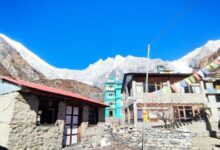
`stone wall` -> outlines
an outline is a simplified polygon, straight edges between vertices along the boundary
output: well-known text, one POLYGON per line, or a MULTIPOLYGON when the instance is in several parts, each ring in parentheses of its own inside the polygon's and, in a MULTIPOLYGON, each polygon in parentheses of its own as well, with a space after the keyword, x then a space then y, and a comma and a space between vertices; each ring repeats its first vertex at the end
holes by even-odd
POLYGON ((0 95, 0 146, 8 147, 7 146, 8 141, 10 130, 11 130, 9 124, 11 122, 13 114, 13 112, 15 104, 15 98, 20 94, 16 92, 15 92, 13 93, 12 93, 4 95, 0 95))
POLYGON ((55 124, 46 126, 44 125, 36 126, 36 120, 38 107, 38 103, 39 103, 37 98, 35 95, 21 94, 16 97, 16 98, 13 116, 12 120, 10 124, 11 131, 10 132, 8 147, 10 149, 37 149, 35 150, 44 149, 61 149, 62 147, 63 133, 64 126, 65 112, 65 107, 66 107, 65 103, 61 102, 59 104, 58 114, 58 118, 55 124))
MULTIPOLYGON (((191 133, 187 130, 188 131, 185 131, 181 129, 174 129, 170 130, 166 129, 156 129, 148 128, 144 130, 144 148, 147 149, 173 149, 178 150, 178 149, 182 150, 186 150, 191 149, 192 145, 192 137, 191 133)), ((142 146, 142 136, 143 131, 141 129, 131 128, 123 128, 116 130, 118 129, 113 130, 113 137, 115 141, 119 144, 128 145, 126 146, 141 148, 142 146)))
POLYGON ((167 129, 161 128, 163 129, 146 128, 145 130, 135 128, 131 127, 123 127, 113 128, 109 125, 102 123, 100 123, 96 126, 92 127, 88 127, 83 138, 82 139, 81 143, 77 145, 74 147, 70 148, 70 150, 77 149, 86 149, 84 150, 92 149, 90 150, 95 149, 99 150, 104 149, 120 149, 137 150, 141 150, 142 148, 142 134, 144 130, 144 132, 144 149, 151 150, 168 149, 168 150, 172 149, 179 150, 187 150, 192 148, 192 135, 190 131, 186 129, 167 129))
MULTIPOLYGON (((83 107, 82 108, 82 122, 80 126, 81 132, 81 136, 83 137, 85 133, 85 131, 87 130, 88 124, 89 126, 88 120, 89 114, 88 116, 89 112, 89 108, 92 106, 87 105, 83 107)), ((105 122, 105 108, 98 108, 98 122, 105 122)))
POLYGON ((98 111, 98 122, 105 122, 105 108, 99 108, 98 111))

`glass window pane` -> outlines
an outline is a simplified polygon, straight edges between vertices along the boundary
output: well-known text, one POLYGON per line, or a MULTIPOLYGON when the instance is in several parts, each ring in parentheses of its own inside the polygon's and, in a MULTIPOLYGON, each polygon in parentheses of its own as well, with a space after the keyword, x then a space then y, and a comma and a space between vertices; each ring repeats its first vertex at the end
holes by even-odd
POLYGON ((67 114, 72 114, 72 107, 71 106, 67 106, 66 113, 67 114))
POLYGON ((67 124, 71 124, 71 116, 68 116, 67 114, 65 122, 67 124))
POLYGON ((74 107, 74 112, 73 113, 74 115, 78 115, 79 113, 79 107, 74 107))
POLYGON ((68 134, 68 136, 71 132, 71 130, 70 126, 66 125, 68 126, 65 126, 65 129, 64 134, 68 134))
POLYGON ((142 119, 142 110, 140 109, 139 108, 137 113, 138 119, 142 119))
POLYGON ((77 137, 77 135, 72 135, 72 140, 71 144, 76 144, 78 142, 77 137))
POLYGON ((78 124, 78 116, 73 116, 73 124, 78 124))
POLYGON ((78 129, 77 126, 73 126, 72 129, 72 134, 77 134, 78 133, 78 129))

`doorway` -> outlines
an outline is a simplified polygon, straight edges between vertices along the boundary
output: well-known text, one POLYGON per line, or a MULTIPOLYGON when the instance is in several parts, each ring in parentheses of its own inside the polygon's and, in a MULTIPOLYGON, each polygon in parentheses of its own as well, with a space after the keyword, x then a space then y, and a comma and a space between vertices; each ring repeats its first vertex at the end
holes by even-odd
POLYGON ((113 111, 111 110, 109 110, 109 117, 113 117, 113 111))
POLYGON ((72 145, 78 143, 79 137, 79 133, 78 129, 79 123, 79 107, 69 106, 67 106, 66 109, 66 117, 65 121, 64 138, 64 146, 67 146, 72 145))

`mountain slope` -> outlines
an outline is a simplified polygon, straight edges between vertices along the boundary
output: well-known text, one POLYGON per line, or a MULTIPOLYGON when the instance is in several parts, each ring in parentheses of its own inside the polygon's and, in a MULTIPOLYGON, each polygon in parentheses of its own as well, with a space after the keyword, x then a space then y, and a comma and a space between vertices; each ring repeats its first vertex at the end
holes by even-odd
POLYGON ((6 37, 2 35, 1 35, 0 38, 0 75, 8 76, 24 80, 42 84, 52 87, 54 87, 65 90, 80 94, 89 97, 100 100, 103 100, 104 96, 102 90, 96 87, 93 87, 84 83, 79 82, 74 80, 60 79, 53 79, 55 80, 49 79, 44 74, 44 72, 41 73, 40 71, 45 71, 38 68, 41 67, 46 70, 47 73, 56 74, 53 69, 48 71, 46 67, 49 67, 54 68, 51 66, 49 66, 39 58, 29 51, 25 49, 20 44, 7 42, 10 40, 6 37), (38 66, 35 68, 36 64, 38 66))
MULTIPOLYGON (((83 70, 76 70, 62 69, 56 68, 50 65, 41 59, 26 48, 21 44, 1 34, 0 39, 6 42, 34 69, 29 73, 37 71, 39 75, 33 78, 47 78, 51 80, 58 79, 63 79, 76 80, 88 84, 103 87, 105 82, 109 77, 110 75, 114 75, 118 77, 118 78, 122 78, 124 73, 131 72, 146 72, 146 58, 142 57, 137 57, 131 56, 123 57, 118 55, 114 58, 108 58, 105 60, 101 59, 95 63, 90 65, 89 67, 83 70)), ((177 60, 171 61, 166 61, 159 59, 150 59, 149 69, 152 73, 157 65, 164 65, 171 69, 173 69, 175 72, 186 73, 192 72, 193 69, 197 67, 197 62, 204 57, 216 51, 220 46, 220 39, 215 41, 209 41, 204 45, 194 50, 183 57, 177 60)))

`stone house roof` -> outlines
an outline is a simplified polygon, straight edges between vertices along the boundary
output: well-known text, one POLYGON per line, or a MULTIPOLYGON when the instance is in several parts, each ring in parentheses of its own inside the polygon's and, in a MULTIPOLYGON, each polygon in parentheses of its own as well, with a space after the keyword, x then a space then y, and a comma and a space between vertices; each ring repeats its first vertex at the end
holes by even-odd
POLYGON ((26 87, 32 89, 40 91, 58 95, 70 98, 71 99, 76 98, 74 99, 78 99, 83 102, 95 104, 102 107, 106 107, 109 106, 100 101, 90 98, 83 96, 82 95, 71 92, 66 91, 55 88, 50 87, 39 84, 34 83, 25 81, 23 80, 14 79, 10 77, 0 75, 0 79, 4 81, 4 80, 12 83, 22 87, 26 87))

